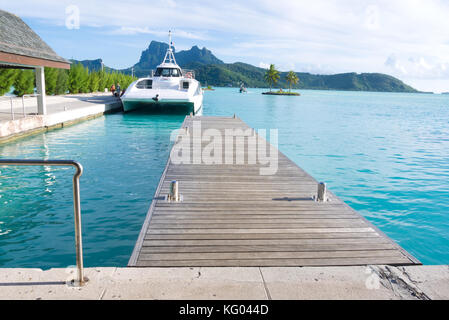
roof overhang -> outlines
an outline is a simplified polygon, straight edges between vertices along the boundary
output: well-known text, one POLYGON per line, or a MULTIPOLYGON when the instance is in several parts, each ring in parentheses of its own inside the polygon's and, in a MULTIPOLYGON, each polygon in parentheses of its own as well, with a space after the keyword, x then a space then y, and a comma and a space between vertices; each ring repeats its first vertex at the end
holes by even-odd
POLYGON ((47 67, 65 69, 70 69, 70 62, 63 62, 44 59, 15 54, 11 53, 1 52, 0 50, 0 64, 8 65, 16 67, 30 68, 41 67, 47 67))

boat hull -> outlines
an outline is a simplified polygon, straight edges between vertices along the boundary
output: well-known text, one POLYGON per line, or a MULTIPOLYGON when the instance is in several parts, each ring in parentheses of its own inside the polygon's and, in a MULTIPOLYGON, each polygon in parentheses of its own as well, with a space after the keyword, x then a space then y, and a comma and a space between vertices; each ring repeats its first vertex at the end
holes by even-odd
POLYGON ((191 101, 157 101, 145 99, 122 99, 123 107, 124 112, 131 112, 137 110, 146 112, 151 113, 172 113, 187 114, 192 113, 196 114, 200 111, 201 107, 199 104, 191 101))

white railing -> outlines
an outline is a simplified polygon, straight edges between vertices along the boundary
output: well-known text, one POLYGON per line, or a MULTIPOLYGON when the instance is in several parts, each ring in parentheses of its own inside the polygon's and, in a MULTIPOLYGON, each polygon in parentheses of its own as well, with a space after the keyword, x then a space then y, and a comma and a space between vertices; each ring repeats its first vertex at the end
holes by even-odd
POLYGON ((15 120, 14 105, 13 101, 16 100, 21 99, 22 103, 22 113, 23 117, 26 117, 27 115, 25 109, 25 97, 37 97, 41 95, 39 94, 26 94, 21 97, 15 96, 8 96, 0 97, 0 99, 5 100, 9 100, 10 102, 10 108, 11 120, 15 120))
MULTIPOLYGON (((183 77, 195 79, 195 71, 190 69, 182 69, 182 75, 183 77)), ((148 76, 150 77, 154 77, 155 71, 156 70, 149 70, 148 76)))
POLYGON ((195 72, 194 70, 186 69, 182 69, 182 73, 183 77, 194 79, 195 79, 195 72))

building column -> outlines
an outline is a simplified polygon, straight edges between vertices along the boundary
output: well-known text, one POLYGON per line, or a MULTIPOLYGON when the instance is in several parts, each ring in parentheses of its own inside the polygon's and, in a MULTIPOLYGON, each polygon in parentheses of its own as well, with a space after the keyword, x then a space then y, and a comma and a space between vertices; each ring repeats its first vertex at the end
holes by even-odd
POLYGON ((46 101, 45 80, 45 78, 44 67, 36 67, 35 70, 36 81, 36 85, 38 97, 37 96, 38 114, 41 115, 45 115, 47 114, 46 101))

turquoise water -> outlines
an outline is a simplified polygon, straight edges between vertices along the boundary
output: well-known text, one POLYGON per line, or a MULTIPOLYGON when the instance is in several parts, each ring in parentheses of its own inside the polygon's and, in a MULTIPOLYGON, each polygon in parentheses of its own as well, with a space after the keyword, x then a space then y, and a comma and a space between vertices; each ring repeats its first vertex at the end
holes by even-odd
MULTIPOLYGON (((436 95, 311 91, 301 91, 302 97, 263 96, 258 89, 250 89, 248 94, 239 94, 237 89, 219 89, 205 93, 204 115, 237 115, 254 128, 275 128, 279 130, 279 149, 318 179, 328 183, 329 188, 425 264, 449 264, 449 96, 436 95)), ((127 263, 167 158, 170 147, 169 133, 180 126, 184 116, 131 114, 109 115, 73 126, 20 140, 0 147, 0 156, 4 158, 48 158, 55 159, 72 158, 80 161, 86 167, 81 183, 85 265, 90 266, 123 266, 127 263)), ((74 263, 73 222, 71 187, 72 169, 56 168, 0 168, 0 267, 64 267, 74 263)))
MULTIPOLYGON (((131 114, 113 114, 59 130, 37 135, 0 147, 0 157, 20 158, 77 159, 84 167, 84 175, 80 178, 84 257, 86 266, 126 266, 166 161, 170 148, 169 136, 172 130, 180 127, 183 116, 158 116, 131 114)), ((0 267, 64 267, 75 264, 74 255, 74 232, 71 179, 75 170, 71 168, 41 167, 17 167, 13 168, 0 168, 0 267)))

